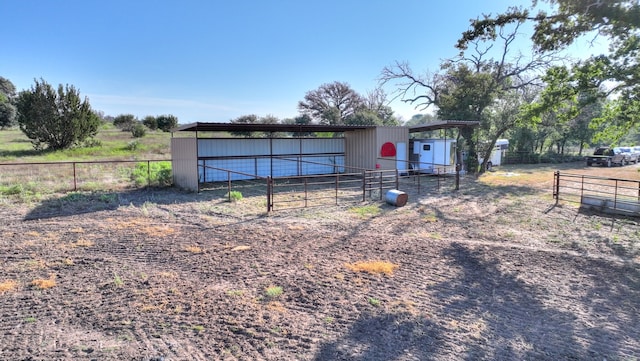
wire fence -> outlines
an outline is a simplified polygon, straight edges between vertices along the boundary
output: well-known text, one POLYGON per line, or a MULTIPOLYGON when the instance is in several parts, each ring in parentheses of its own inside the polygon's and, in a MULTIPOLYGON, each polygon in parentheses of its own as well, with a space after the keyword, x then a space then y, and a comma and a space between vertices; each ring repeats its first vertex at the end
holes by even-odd
POLYGON ((61 193, 73 191, 107 191, 154 186, 164 186, 171 185, 170 160, 122 160, 118 161, 79 161, 57 162, 19 163, 0 163, 0 190, 5 194, 17 193, 27 190, 31 192, 48 193, 61 193))

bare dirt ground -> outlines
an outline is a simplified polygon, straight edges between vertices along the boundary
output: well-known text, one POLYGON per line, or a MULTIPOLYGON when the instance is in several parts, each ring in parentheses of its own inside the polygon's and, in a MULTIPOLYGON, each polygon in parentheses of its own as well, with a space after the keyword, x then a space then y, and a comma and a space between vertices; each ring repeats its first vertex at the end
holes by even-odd
MULTIPOLYGON (((398 207, 376 202, 264 213, 259 201, 248 198, 230 204, 214 194, 191 194, 170 190, 150 190, 103 194, 70 194, 27 205, 5 202, 0 207, 0 355, 1 360, 529 360, 638 360, 640 356, 640 221, 583 212, 571 204, 555 205, 551 195, 551 172, 502 169, 483 179, 463 179, 461 190, 410 196, 406 206, 398 207), (398 265, 392 274, 357 272, 347 266, 357 261, 385 261, 398 265)), ((621 172, 623 168, 612 169, 578 169, 585 172, 621 172)), ((637 167, 629 166, 627 178, 638 179, 637 167)))

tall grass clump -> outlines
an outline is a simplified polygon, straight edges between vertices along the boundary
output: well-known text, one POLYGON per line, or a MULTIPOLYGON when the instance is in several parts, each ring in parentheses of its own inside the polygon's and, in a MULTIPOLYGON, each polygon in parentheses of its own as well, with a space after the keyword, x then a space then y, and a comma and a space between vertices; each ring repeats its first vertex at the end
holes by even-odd
POLYGON ((243 199, 243 196, 241 192, 239 191, 231 191, 225 195, 230 202, 235 202, 239 201, 243 199))

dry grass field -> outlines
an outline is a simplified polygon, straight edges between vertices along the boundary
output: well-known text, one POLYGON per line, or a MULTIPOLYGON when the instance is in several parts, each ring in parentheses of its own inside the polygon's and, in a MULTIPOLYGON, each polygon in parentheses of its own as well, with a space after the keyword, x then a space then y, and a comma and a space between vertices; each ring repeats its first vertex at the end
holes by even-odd
MULTIPOLYGON (((477 178, 465 177, 458 192, 447 188, 428 194, 410 194, 406 207, 396 207, 377 201, 265 213, 262 197, 247 196, 233 203, 213 192, 196 194, 167 189, 55 194, 27 203, 5 200, 0 208, 0 359, 7 360, 556 360, 638 360, 640 354, 640 220, 586 212, 573 204, 555 204, 551 194, 554 166, 508 166, 477 178)), ((583 164, 566 164, 561 170, 639 179, 638 166, 587 169, 583 164)))

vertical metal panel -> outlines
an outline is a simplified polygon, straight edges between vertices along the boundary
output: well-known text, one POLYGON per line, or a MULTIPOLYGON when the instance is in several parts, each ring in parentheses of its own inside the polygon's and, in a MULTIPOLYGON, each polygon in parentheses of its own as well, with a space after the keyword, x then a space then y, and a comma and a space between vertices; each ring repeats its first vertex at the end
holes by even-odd
MULTIPOLYGON (((395 126, 397 127, 387 126, 376 127, 376 157, 380 158, 380 151, 383 144, 387 142, 391 142, 395 145, 399 142, 404 142, 408 143, 409 137, 409 129, 406 127, 395 126)), ((380 164, 380 169, 387 170, 391 170, 396 169, 397 164, 396 161, 396 156, 392 157, 384 157, 383 159, 378 159, 378 164, 380 164)), ((408 154, 406 154, 404 159, 408 159, 408 154)))
POLYGON ((374 169, 376 162, 376 129, 372 128, 370 129, 358 130, 345 132, 345 160, 346 172, 356 172, 360 169, 374 169))
POLYGON ((172 169, 174 184, 179 187, 190 190, 197 191, 198 187, 197 138, 179 138, 175 137, 171 139, 172 169))

